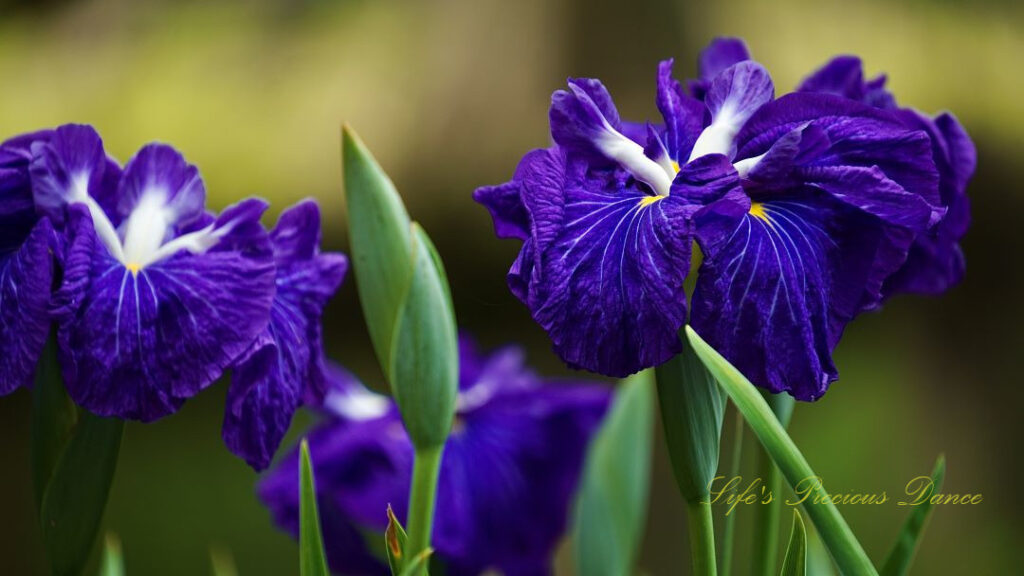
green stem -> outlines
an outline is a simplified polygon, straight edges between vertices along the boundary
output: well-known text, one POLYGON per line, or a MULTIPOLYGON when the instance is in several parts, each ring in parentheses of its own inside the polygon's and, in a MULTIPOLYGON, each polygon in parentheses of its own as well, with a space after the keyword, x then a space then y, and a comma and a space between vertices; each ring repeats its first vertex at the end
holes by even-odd
POLYGON ((691 328, 687 326, 687 333, 696 351, 725 390, 791 486, 801 488, 801 503, 813 522, 841 572, 847 576, 877 576, 877 572, 858 541, 832 501, 820 480, 774 414, 766 401, 743 375, 697 335, 691 328))
MULTIPOLYGON (((778 571, 777 567, 781 510, 784 497, 782 483, 782 477, 778 469, 763 447, 759 446, 757 456, 759 478, 763 480, 765 490, 774 496, 768 504, 756 507, 754 520, 755 526, 754 532, 757 536, 752 556, 755 576, 775 576, 778 571)), ((784 428, 788 426, 796 400, 787 394, 772 394, 762 390, 762 395, 768 403, 779 422, 784 428)))
POLYGON ((405 551, 405 558, 413 558, 430 546, 431 535, 435 505, 436 490, 438 481, 443 445, 436 447, 417 449, 415 455, 407 526, 408 538, 405 551))
POLYGON ((706 500, 695 500, 687 503, 687 513, 693 570, 694 576, 716 576, 717 572, 715 554, 714 532, 712 510, 710 502, 706 500))
MULTIPOLYGON (((723 532, 722 559, 722 576, 730 576, 731 572, 734 543, 735 522, 736 514, 732 513, 725 516, 723 532)), ((740 475, 744 429, 744 422, 741 414, 736 410, 734 416, 735 420, 733 442, 730 467, 730 478, 734 478, 740 475)))

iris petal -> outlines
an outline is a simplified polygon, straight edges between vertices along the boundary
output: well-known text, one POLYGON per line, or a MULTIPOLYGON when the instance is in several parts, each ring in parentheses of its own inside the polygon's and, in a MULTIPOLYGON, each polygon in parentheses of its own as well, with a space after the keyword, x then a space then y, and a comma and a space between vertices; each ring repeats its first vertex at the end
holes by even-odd
POLYGON ((0 253, 0 395, 7 394, 20 387, 29 385, 49 330, 50 319, 48 310, 53 272, 53 257, 50 252, 50 244, 53 233, 49 220, 44 218, 38 221, 20 248, 13 252, 0 253))
POLYGON ((702 102, 685 94, 680 85, 672 76, 672 60, 667 60, 660 63, 658 71, 658 82, 657 105, 665 121, 666 132, 665 138, 669 154, 676 163, 683 164, 689 157, 693 146, 709 119, 707 108, 702 102))
POLYGON ((69 225, 71 237, 63 283, 55 298, 62 369, 69 394, 78 404, 99 415, 150 421, 175 411, 183 401, 213 383, 236 357, 246 350, 267 324, 273 293, 274 269, 269 242, 257 219, 266 205, 251 199, 227 209, 213 226, 225 234, 204 254, 179 253, 134 273, 110 255, 95 233, 88 209, 73 205, 69 225))
POLYGON ((833 242, 824 227, 825 220, 814 215, 819 212, 795 201, 764 204, 764 217, 748 215, 725 241, 701 244, 705 254, 694 295, 691 322, 699 332, 753 381, 775 392, 788 391, 800 399, 809 400, 819 397, 837 376, 830 357, 826 256, 833 242))
POLYGON ((269 324, 234 372, 229 394, 222 436, 230 449, 259 471, 268 466, 290 424, 295 411, 303 402, 319 402, 323 396, 321 316, 328 300, 339 287, 347 267, 347 260, 341 254, 319 254, 321 224, 319 209, 313 201, 305 201, 284 211, 277 225, 270 235, 275 254, 277 291, 271 308, 269 324))
POLYGON ((613 376, 622 376, 662 362, 678 352, 680 344, 677 333, 685 320, 685 296, 682 285, 689 268, 691 242, 686 202, 678 197, 652 197, 620 172, 595 173, 586 171, 586 166, 569 160, 562 182, 544 179, 552 188, 534 187, 527 203, 535 228, 535 268, 527 301, 535 319, 549 332, 556 352, 570 365, 613 376))

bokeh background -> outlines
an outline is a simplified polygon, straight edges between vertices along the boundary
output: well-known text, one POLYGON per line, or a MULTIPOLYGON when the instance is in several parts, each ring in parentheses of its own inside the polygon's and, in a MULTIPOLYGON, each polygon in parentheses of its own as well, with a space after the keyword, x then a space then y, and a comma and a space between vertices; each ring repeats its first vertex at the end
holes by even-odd
MULTIPOLYGON (((601 77, 626 118, 654 118, 654 72, 659 58, 676 57, 678 76, 693 76, 697 51, 714 35, 742 35, 783 92, 835 53, 859 53, 870 73, 885 71, 900 102, 927 111, 954 110, 977 142, 980 162, 971 190, 975 222, 964 244, 970 268, 966 282, 940 300, 904 297, 853 323, 836 354, 842 377, 823 400, 797 408, 791 432, 831 490, 900 493, 908 479, 928 472, 939 452, 948 457, 946 491, 984 494, 981 506, 937 508, 917 560, 915 574, 1017 574, 1024 535, 1021 434, 1024 297, 1024 178, 1020 156, 1024 146, 1024 5, 1010 0, 865 0, 614 2, 607 0, 346 1, 246 0, 230 1, 96 0, 84 2, 0 0, 0 137, 71 121, 93 123, 122 162, 146 141, 170 141, 200 168, 217 209, 250 194, 273 201, 269 223, 284 206, 306 196, 316 197, 324 207, 326 248, 344 251, 346 235, 340 189, 339 126, 351 122, 389 171, 414 214, 432 234, 447 264, 460 323, 487 345, 521 341, 539 370, 556 376, 568 373, 551 354, 545 336, 504 286, 504 274, 518 248, 515 242, 494 239, 488 214, 469 199, 474 187, 507 180, 524 151, 547 144, 547 98, 569 75, 601 77)), ((130 575, 208 574, 211 550, 234 561, 241 575, 297 573, 297 547, 274 528, 253 494, 257 475, 224 449, 219 435, 226 383, 220 383, 186 404, 181 413, 151 425, 128 425, 105 524, 121 537, 130 575)), ((28 467, 30 393, 24 391, 0 400, 0 574, 44 574, 28 467)), ((659 438, 651 510, 640 566, 653 575, 686 573, 679 555, 686 537, 683 512, 659 438)), ((348 281, 330 306, 325 323, 328 353, 377 386, 381 383, 360 315, 353 282, 348 281)), ((844 507, 843 511, 873 559, 882 560, 894 538, 906 509, 892 505, 844 507)), ((740 508, 738 566, 745 571, 750 511, 740 508)), ((313 421, 302 414, 293 426, 288 445, 313 421)), ((572 573, 563 550, 559 571, 572 573)))

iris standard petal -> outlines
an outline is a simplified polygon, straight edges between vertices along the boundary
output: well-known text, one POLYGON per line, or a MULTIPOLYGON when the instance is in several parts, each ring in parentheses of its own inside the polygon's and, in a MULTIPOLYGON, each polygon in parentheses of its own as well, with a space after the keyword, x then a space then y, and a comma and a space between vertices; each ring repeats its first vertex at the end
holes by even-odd
POLYGON ((688 89, 694 98, 703 100, 712 80, 721 72, 735 64, 750 59, 750 54, 744 41, 738 38, 726 37, 714 38, 701 52, 698 59, 699 79, 687 81, 688 89))
POLYGON ((319 208, 314 201, 304 201, 283 212, 277 225, 270 235, 276 262, 276 293, 270 313, 270 322, 234 371, 229 391, 222 436, 231 451, 244 459, 255 469, 262 470, 268 466, 290 424, 295 411, 305 401, 319 401, 323 396, 321 319, 326 303, 339 287, 347 268, 347 260, 342 254, 319 254, 321 226, 319 208))
POLYGON ((274 266, 269 241, 258 220, 267 205, 250 199, 227 209, 204 233, 203 251, 180 250, 135 272, 114 258, 96 235, 88 209, 73 205, 69 225, 71 238, 62 286, 55 297, 61 363, 68 392, 78 404, 97 414, 148 421, 174 412, 182 402, 214 382, 228 365, 244 352, 267 325, 274 288, 274 266))
POLYGON ((798 92, 811 92, 837 95, 880 108, 895 108, 895 98, 885 89, 886 75, 880 75, 869 81, 865 81, 861 59, 851 55, 841 55, 832 59, 818 70, 803 80, 797 89, 798 92))
MULTIPOLYGON (((58 127, 48 139, 35 142, 31 148, 32 154, 31 173, 35 204, 39 213, 48 217, 59 227, 63 226, 68 205, 81 202, 91 207, 95 214, 104 213, 110 214, 116 203, 116 186, 121 174, 120 167, 107 157, 100 137, 93 127, 86 125, 69 124, 58 127)), ((115 228, 119 221, 115 219, 112 223, 115 228)))
POLYGON ((704 103, 685 94, 680 84, 672 75, 673 60, 666 60, 659 63, 658 74, 657 105, 665 121, 665 139, 669 155, 677 164, 683 164, 689 158, 694 144, 705 126, 710 120, 710 115, 704 103))
POLYGON ((734 159, 736 152, 736 136, 749 119, 762 107, 774 98, 774 88, 770 75, 760 64, 749 60, 737 63, 718 74, 711 83, 704 100, 711 115, 711 122, 702 132, 693 146, 689 160, 691 161, 708 154, 722 154, 734 159))

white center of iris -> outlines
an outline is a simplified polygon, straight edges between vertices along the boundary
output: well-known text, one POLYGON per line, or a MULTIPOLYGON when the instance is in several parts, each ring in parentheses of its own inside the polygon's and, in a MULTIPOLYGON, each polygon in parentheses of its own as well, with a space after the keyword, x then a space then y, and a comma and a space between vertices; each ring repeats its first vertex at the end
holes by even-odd
MULTIPOLYGON (((615 161, 624 169, 628 171, 638 180, 648 185, 657 195, 652 201, 669 194, 672 182, 679 170, 679 165, 671 160, 665 151, 656 159, 650 158, 639 144, 628 138, 606 123, 603 129, 593 141, 596 147, 607 157, 615 161)), ((746 118, 732 113, 729 108, 724 108, 698 136, 687 163, 711 154, 720 154, 730 157, 734 154, 734 140, 746 118)), ((745 178, 764 155, 733 162, 740 178, 745 178)))
POLYGON ((166 207, 167 192, 160 188, 152 188, 145 191, 123 225, 124 236, 123 245, 123 262, 129 269, 136 271, 152 261, 153 256, 157 253, 164 242, 171 216, 166 207))
POLYGON ((147 266, 164 259, 182 250, 186 250, 197 254, 204 253, 218 243, 221 238, 231 230, 231 225, 216 228, 214 224, 169 240, 171 226, 176 223, 177 216, 168 202, 169 194, 165 187, 154 185, 147 186, 129 215, 119 228, 115 229, 108 216, 88 192, 89 173, 79 173, 72 180, 69 192, 70 202, 86 205, 92 217, 95 232, 110 254, 135 275, 147 266))

